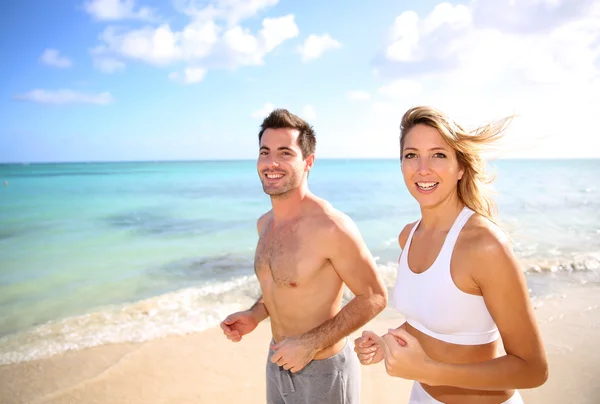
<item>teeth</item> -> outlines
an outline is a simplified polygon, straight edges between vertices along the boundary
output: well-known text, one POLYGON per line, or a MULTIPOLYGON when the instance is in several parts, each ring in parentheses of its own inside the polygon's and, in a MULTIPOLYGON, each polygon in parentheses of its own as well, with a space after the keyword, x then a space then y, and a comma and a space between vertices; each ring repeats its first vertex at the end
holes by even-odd
POLYGON ((283 175, 281 174, 266 174, 267 178, 272 179, 278 179, 283 177, 283 175))
POLYGON ((416 184, 423 189, 430 189, 437 185, 439 183, 435 182, 420 182, 416 184))

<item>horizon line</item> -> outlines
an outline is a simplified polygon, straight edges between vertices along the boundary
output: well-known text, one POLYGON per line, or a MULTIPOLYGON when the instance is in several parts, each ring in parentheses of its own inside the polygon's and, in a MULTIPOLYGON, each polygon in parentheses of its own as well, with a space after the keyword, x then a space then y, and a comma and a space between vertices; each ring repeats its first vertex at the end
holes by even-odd
MULTIPOLYGON (((78 160, 56 161, 0 161, 0 165, 24 165, 47 164, 96 164, 119 163, 166 163, 221 162, 239 162, 256 161, 256 158, 215 158, 211 159, 163 159, 125 160, 78 160)), ((501 160, 600 160, 600 157, 500 157, 487 160, 490 162, 501 160)), ((400 157, 320 157, 315 160, 398 160, 400 157)))

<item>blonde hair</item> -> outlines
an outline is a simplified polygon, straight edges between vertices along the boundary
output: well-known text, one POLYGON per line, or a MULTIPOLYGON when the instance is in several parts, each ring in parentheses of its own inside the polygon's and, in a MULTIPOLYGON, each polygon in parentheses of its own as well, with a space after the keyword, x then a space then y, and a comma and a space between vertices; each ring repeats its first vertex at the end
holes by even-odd
POLYGON ((489 195, 488 184, 494 180, 485 171, 485 161, 482 155, 493 144, 500 139, 512 120, 512 116, 485 125, 468 132, 442 112, 431 107, 425 106, 420 106, 409 109, 403 116, 400 128, 401 132, 400 139, 401 160, 406 136, 417 124, 427 125, 437 130, 448 144, 455 151, 459 165, 465 171, 462 177, 458 182, 458 196, 461 202, 475 212, 487 218, 493 222, 497 222, 497 207, 495 202, 489 195))

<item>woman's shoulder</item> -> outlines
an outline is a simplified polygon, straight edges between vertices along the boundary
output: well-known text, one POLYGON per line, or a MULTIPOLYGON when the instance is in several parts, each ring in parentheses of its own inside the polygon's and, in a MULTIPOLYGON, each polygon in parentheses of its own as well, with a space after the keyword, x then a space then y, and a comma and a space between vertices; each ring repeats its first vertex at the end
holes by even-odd
POLYGON ((473 215, 472 220, 468 221, 456 244, 459 249, 457 257, 453 257, 455 264, 469 275, 478 286, 482 295, 501 305, 505 303, 505 297, 518 290, 526 290, 526 281, 519 261, 512 247, 509 235, 497 225, 486 218, 478 215, 473 215))
POLYGON ((473 254, 485 257, 486 259, 493 259, 499 255, 504 255, 511 250, 511 243, 508 234, 497 225, 482 215, 474 213, 465 225, 458 238, 456 248, 469 255, 473 254))

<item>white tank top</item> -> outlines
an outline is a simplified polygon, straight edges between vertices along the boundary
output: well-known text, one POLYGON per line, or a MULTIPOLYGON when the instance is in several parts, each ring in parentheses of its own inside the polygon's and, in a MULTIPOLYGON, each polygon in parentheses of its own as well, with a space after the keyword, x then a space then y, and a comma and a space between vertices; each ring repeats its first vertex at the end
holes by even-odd
POLYGON ((405 316, 408 323, 418 330, 434 338, 450 343, 464 345, 479 345, 489 343, 498 339, 500 335, 498 329, 485 304, 483 297, 466 293, 460 290, 454 283, 451 276, 450 265, 453 250, 461 230, 474 212, 465 206, 454 222, 434 263, 424 273, 416 274, 410 269, 408 263, 408 256, 413 235, 420 222, 420 219, 412 229, 399 259, 397 279, 393 294, 395 306, 405 316))

